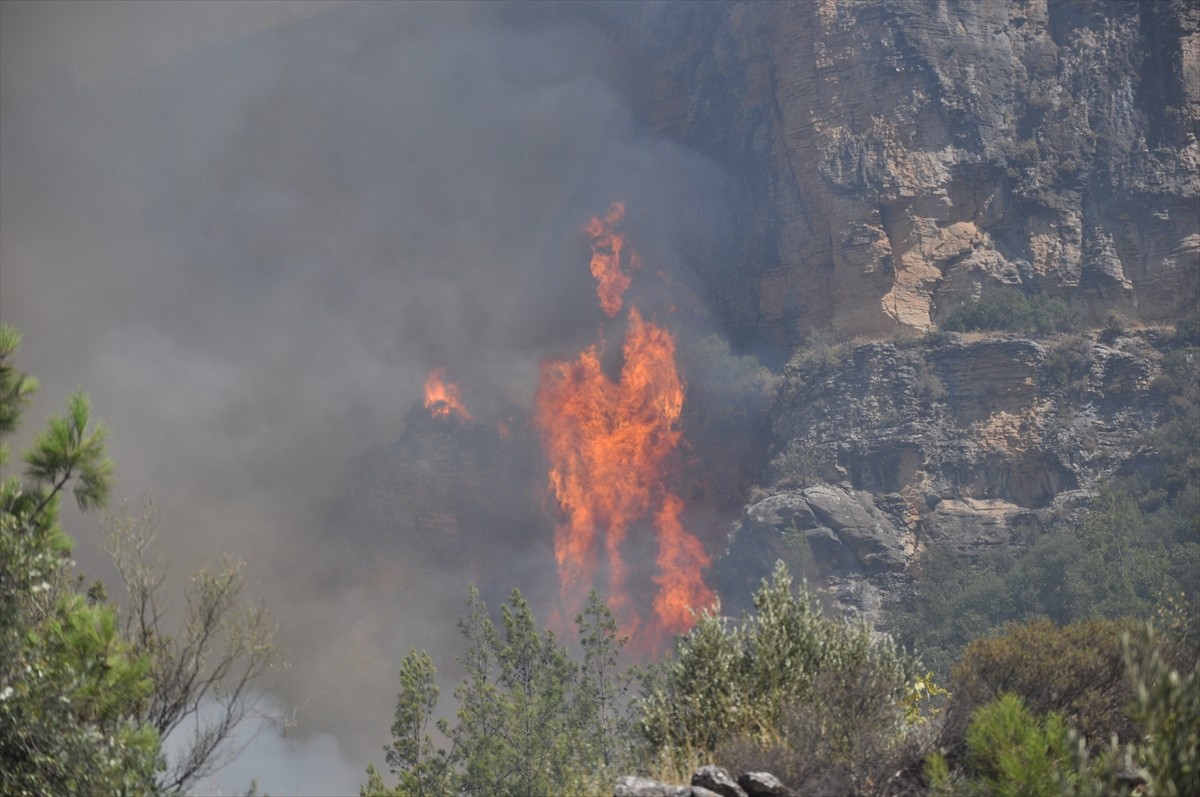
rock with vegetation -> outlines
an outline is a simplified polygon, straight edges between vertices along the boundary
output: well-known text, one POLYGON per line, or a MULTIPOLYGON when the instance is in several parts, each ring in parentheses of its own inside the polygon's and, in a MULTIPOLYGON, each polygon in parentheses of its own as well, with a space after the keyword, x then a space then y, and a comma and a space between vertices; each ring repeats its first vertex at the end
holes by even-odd
MULTIPOLYGON (((814 590, 831 609, 863 613, 881 628, 890 607, 913 602, 916 593, 940 572, 1016 554, 1034 544, 1061 552, 1089 537, 1096 551, 1113 523, 1146 537, 1137 554, 1146 558, 1126 579, 1144 606, 1153 600, 1149 571, 1164 570, 1171 576, 1163 586, 1180 585, 1200 543, 1187 519, 1195 502, 1195 462, 1177 443, 1196 439, 1200 411, 1195 388, 1200 353, 1186 323, 1179 328, 1114 326, 1031 339, 1015 332, 941 333, 914 340, 852 344, 825 343, 800 349, 786 368, 771 412, 773 457, 765 489, 759 491, 731 533, 726 554, 715 564, 715 578, 728 606, 741 607, 752 584, 780 558, 811 581, 814 590), (1156 565, 1159 549, 1173 551, 1178 564, 1156 565)), ((1048 613, 1063 622, 1081 616, 1047 604, 1017 611, 1048 613)), ((921 593, 936 601, 949 592, 931 587, 921 593)), ((1101 565, 1090 579, 1100 581, 1113 565, 1101 565)), ((1114 603, 1101 610, 1109 616, 1120 614, 1114 603)), ((1070 612, 1084 611, 1080 597, 1070 612)))

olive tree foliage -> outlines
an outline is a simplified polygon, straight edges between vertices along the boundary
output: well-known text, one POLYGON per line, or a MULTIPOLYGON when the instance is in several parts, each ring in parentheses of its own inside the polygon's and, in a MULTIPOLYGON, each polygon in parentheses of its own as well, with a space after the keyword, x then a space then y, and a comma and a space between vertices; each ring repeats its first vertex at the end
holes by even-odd
POLYGON ((399 671, 401 686, 392 730, 393 742, 384 748, 388 767, 398 782, 390 788, 372 765, 360 793, 364 797, 411 795, 511 795, 592 793, 605 788, 628 762, 624 699, 630 688, 630 677, 616 667, 625 639, 618 636, 615 619, 593 591, 585 610, 576 619, 584 652, 582 664, 576 663, 550 630, 540 630, 526 601, 515 590, 502 610, 502 626, 497 629, 477 591, 471 588, 467 614, 458 623, 469 647, 459 660, 467 674, 453 693, 457 704, 454 721, 433 718, 440 694, 433 662, 426 652, 414 650, 404 658, 399 671), (444 747, 433 742, 434 728, 444 747))
POLYGON ((244 595, 243 563, 226 555, 217 567, 200 569, 191 574, 184 592, 182 628, 174 622, 165 562, 153 550, 160 519, 150 504, 138 515, 113 513, 105 517, 106 547, 124 583, 126 595, 119 609, 122 638, 149 662, 152 687, 142 715, 176 751, 158 782, 168 792, 181 792, 229 763, 243 748, 230 748, 231 733, 249 716, 278 720, 257 712, 258 685, 266 674, 282 663, 275 637, 275 626, 264 606, 248 601, 244 595))
POLYGON ((826 619, 815 609, 805 589, 797 593, 785 565, 778 563, 770 581, 765 580, 753 599, 756 613, 735 623, 713 611, 700 614, 690 633, 677 638, 673 656, 647 671, 637 706, 638 726, 651 767, 666 778, 686 776, 697 764, 718 763, 737 770, 768 769, 794 785, 826 793, 872 790, 898 760, 910 754, 906 747, 927 714, 913 712, 917 664, 888 638, 876 638, 862 622, 826 619))
MULTIPOLYGON (((73 496, 80 509, 87 510, 105 503, 112 467, 104 452, 105 429, 91 425, 89 403, 81 392, 69 398, 66 415, 52 417, 24 455, 25 477, 10 475, 0 483, 0 793, 18 795, 85 793, 109 794, 156 793, 161 762, 159 735, 142 713, 152 689, 149 661, 121 638, 113 609, 79 593, 70 558, 71 541, 58 524, 58 505, 64 493, 73 496)), ((2 441, 16 430, 22 411, 36 387, 34 380, 18 371, 10 361, 21 338, 12 328, 0 326, 0 467, 7 465, 8 451, 2 441)))
POLYGON ((1124 656, 1136 699, 1132 711, 1143 732, 1142 738, 1128 750, 1128 757, 1140 766, 1147 780, 1150 793, 1172 797, 1200 794, 1200 669, 1197 662, 1197 639, 1194 633, 1195 615, 1193 615, 1193 631, 1180 646, 1167 643, 1164 634, 1152 624, 1146 623, 1124 637, 1122 643, 1124 656))

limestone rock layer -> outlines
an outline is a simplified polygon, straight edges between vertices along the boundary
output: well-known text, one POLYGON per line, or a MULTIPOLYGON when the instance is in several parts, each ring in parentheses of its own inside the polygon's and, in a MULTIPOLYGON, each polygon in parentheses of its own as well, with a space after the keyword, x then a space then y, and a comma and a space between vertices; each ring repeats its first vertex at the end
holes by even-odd
POLYGON ((1099 318, 1115 309, 1151 320, 1172 320, 1196 301, 1200 262, 1200 7, 1183 1, 1078 3, 1023 0, 1002 3, 913 0, 808 0, 792 3, 686 3, 648 9, 644 49, 650 61, 639 74, 648 113, 659 128, 710 156, 725 170, 739 238, 728 255, 701 265, 708 292, 736 338, 745 343, 793 346, 815 329, 831 328, 839 336, 882 336, 934 328, 955 304, 1000 284, 1017 284, 1074 301, 1099 318))

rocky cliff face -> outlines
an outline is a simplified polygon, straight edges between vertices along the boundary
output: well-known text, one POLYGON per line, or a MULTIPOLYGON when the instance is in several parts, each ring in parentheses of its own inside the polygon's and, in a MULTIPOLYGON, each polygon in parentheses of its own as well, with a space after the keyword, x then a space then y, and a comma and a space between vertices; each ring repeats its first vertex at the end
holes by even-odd
POLYGON ((1018 546, 1057 518, 1087 505, 1098 481, 1111 474, 1136 470, 1144 457, 1153 455, 1143 440, 1165 408, 1165 399, 1155 388, 1165 354, 1176 344, 1166 331, 1150 328, 1130 332, 1101 331, 1036 341, 1018 338, 949 335, 907 344, 886 343, 834 346, 800 355, 787 367, 773 413, 775 456, 772 487, 747 506, 716 572, 723 596, 748 595, 779 558, 805 574, 833 609, 857 611, 877 621, 886 602, 903 596, 914 564, 929 550, 939 547, 969 558, 1001 545, 1018 546))
POLYGON ((710 295, 740 341, 792 346, 814 328, 831 328, 840 336, 877 336, 933 328, 956 303, 998 284, 1017 284, 1074 300, 1099 318, 1116 307, 1148 319, 1171 319, 1196 299, 1200 265, 1200 9, 1186 1, 1081 3, 1024 0, 1008 3, 958 3, 917 0, 816 0, 804 3, 671 4, 646 25, 651 81, 644 101, 659 126, 727 167, 741 244, 733 263, 715 262, 704 269, 710 295))
MULTIPOLYGON (((1160 418, 1163 399, 1151 388, 1171 343, 1166 327, 1028 339, 1016 336, 930 335, 957 305, 1008 285, 1066 300, 1096 327, 1115 311, 1146 323, 1175 322, 1200 300, 1200 10, 1188 2, 952 2, 924 0, 805 0, 801 2, 663 3, 640 6, 644 24, 627 27, 599 13, 619 54, 610 77, 628 89, 657 128, 707 155, 722 168, 736 217, 728 253, 692 252, 711 306, 736 343, 783 358, 815 330, 877 342, 810 347, 789 365, 770 416, 770 441, 762 440, 747 386, 765 382, 713 350, 680 346, 690 387, 682 426, 693 448, 680 481, 690 506, 708 504, 718 530, 737 509, 768 443, 776 460, 766 486, 745 509, 713 576, 734 613, 779 557, 806 573, 832 605, 878 618, 885 602, 902 595, 923 552, 940 547, 968 556, 1021 541, 1059 516, 1085 506, 1099 479, 1139 464, 1144 436, 1160 418)), ((481 528, 525 529, 516 546, 546 547, 550 522, 534 497, 546 478, 535 440, 515 454, 488 429, 445 427, 414 416, 403 439, 361 461, 362 486, 347 502, 347 526, 414 543, 439 566, 466 563, 485 585, 500 551, 481 528)), ((554 569, 543 549, 530 569, 554 569)))

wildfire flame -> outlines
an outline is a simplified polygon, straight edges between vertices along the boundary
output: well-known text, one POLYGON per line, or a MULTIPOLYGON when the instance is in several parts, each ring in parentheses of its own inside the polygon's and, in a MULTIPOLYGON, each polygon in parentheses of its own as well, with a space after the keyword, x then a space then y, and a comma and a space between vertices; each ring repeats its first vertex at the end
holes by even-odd
MULTIPOLYGON (((668 634, 687 631, 692 625, 691 609, 711 605, 715 597, 700 575, 711 562, 699 540, 684 529, 681 519, 685 503, 663 485, 663 464, 681 440, 676 424, 683 406, 685 386, 675 364, 675 341, 670 332, 646 320, 635 307, 630 309, 620 377, 612 381, 602 368, 598 344, 583 350, 574 361, 543 361, 536 399, 536 420, 550 464, 549 484, 566 518, 556 529, 554 544, 564 609, 573 617, 601 572, 599 548, 603 547, 608 579, 606 598, 636 650, 654 650, 668 634), (642 618, 630 600, 626 582, 631 573, 621 553, 628 534, 648 521, 655 527, 658 547, 654 617, 642 618)), ((609 230, 625 212, 622 203, 615 203, 603 219, 594 218, 584 229, 593 241, 592 270, 597 279, 601 306, 611 317, 618 310, 630 277, 618 268, 624 240, 609 230)))
POLYGON ((465 420, 471 420, 472 416, 467 412, 460 399, 458 385, 447 381, 445 368, 437 367, 432 370, 425 381, 424 387, 425 397, 424 406, 429 409, 432 417, 449 417, 455 414, 465 420))
MULTIPOLYGON (((623 202, 617 201, 612 204, 604 217, 593 217, 583 229, 592 241, 591 273, 597 281, 597 292, 602 310, 610 317, 615 317, 622 305, 622 296, 631 283, 631 275, 621 268, 622 253, 625 247, 624 234, 617 231, 616 226, 624 219, 625 207, 623 202)), ((639 265, 635 254, 631 253, 629 259, 629 268, 635 268, 639 265)))

